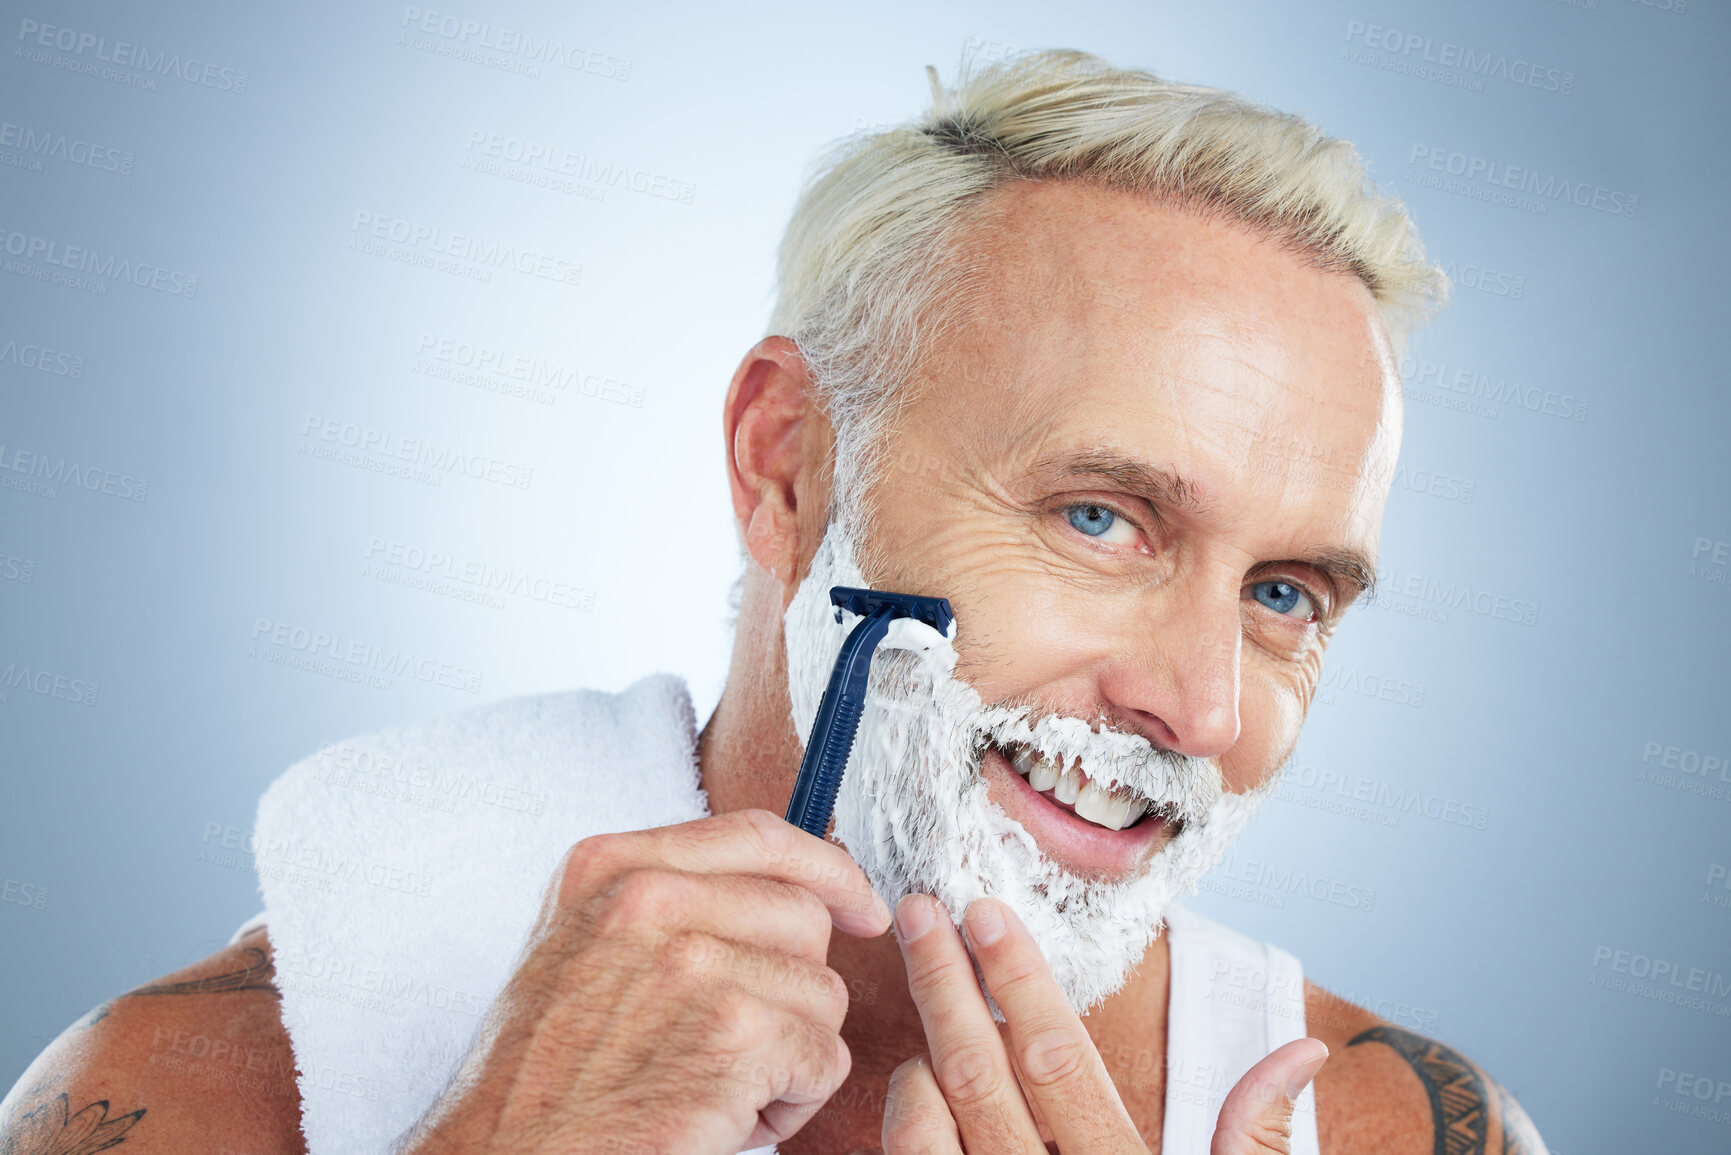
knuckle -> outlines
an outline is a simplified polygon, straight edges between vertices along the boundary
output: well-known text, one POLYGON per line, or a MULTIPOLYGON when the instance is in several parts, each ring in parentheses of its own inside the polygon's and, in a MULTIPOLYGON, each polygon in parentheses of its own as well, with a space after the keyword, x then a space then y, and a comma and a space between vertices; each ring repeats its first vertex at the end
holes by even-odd
POLYGON ((1071 1082, 1083 1074, 1087 1067, 1092 1044, 1086 1039, 1059 1027, 1031 1034, 1017 1050, 1018 1061, 1029 1082, 1040 1087, 1060 1086, 1071 1082))
POLYGON ((816 968, 816 982, 820 988, 819 993, 836 1005, 844 1013, 850 1001, 850 989, 845 979, 835 970, 827 966, 816 968))
POLYGON ((946 1100, 955 1106, 968 1107, 988 1101, 998 1094, 1002 1087, 1002 1076, 993 1053, 982 1043, 967 1043, 934 1059, 933 1074, 946 1100))
POLYGON ((788 854, 789 835, 793 829, 781 818, 766 810, 754 808, 734 812, 733 821, 740 836, 745 839, 760 858, 771 863, 778 863, 784 860, 788 854))
POLYGON ((851 1066, 851 1057, 845 1042, 838 1033, 810 1020, 795 1019, 802 1079, 813 1096, 821 1096, 841 1085, 851 1066))
POLYGON ((712 1045, 723 1054, 744 1054, 754 1049, 762 1036, 763 1020, 761 1004, 745 992, 731 986, 722 986, 715 991, 708 1000, 709 1030, 712 1045))
POLYGON ((731 950, 725 942, 705 933, 689 929, 680 929, 667 936, 661 945, 658 961, 661 969, 675 981, 694 982, 708 979, 718 965, 726 962, 731 950))
POLYGON ((604 934, 618 935, 641 931, 670 920, 682 897, 683 887, 678 876, 670 872, 655 870, 635 870, 624 875, 608 893, 601 921, 601 929, 604 934))
POLYGON ((560 892, 563 901, 572 901, 594 890, 607 875, 611 873, 620 859, 622 834, 603 834, 582 839, 569 848, 562 861, 559 876, 561 880, 560 892))
POLYGON ((845 1019, 850 1001, 848 984, 836 971, 826 966, 807 966, 796 976, 796 980, 803 989, 808 991, 817 1005, 813 1008, 820 1024, 829 1029, 839 1029, 845 1019))

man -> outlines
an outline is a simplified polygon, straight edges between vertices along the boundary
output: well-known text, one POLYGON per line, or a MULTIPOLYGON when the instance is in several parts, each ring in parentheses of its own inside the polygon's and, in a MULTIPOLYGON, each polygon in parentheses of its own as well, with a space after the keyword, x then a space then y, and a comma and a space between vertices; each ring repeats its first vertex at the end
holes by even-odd
MULTIPOLYGON (((1544 1150, 1515 1101, 1462 1056, 1304 983, 1295 959, 1170 906, 1216 860, 1291 754, 1340 616, 1368 588, 1402 426, 1397 341, 1443 290, 1400 208, 1369 187, 1349 146, 1223 92, 1179 87, 1055 51, 966 75, 917 125, 849 142, 804 191, 783 245, 772 332, 743 358, 723 407, 728 476, 747 561, 728 685, 693 749, 676 749, 683 692, 659 713, 649 680, 623 695, 526 700, 359 742, 353 764, 427 750, 526 789, 540 763, 595 811, 637 803, 689 767, 705 791, 635 823, 570 817, 557 868, 512 844, 543 838, 543 822, 470 837, 496 814, 444 819, 342 796, 342 813, 319 811, 336 779, 310 759, 275 783, 260 808, 260 845, 326 833, 408 865, 331 895, 260 863, 266 914, 205 962, 104 1004, 51 1045, 0 1106, 6 1153, 104 1149, 277 1151, 326 1150, 724 1152, 775 1142, 783 1152, 1261 1151, 1515 1153, 1544 1150), (954 633, 898 627, 877 659, 871 697, 827 843, 780 821, 829 665, 850 622, 828 605, 833 584, 948 597, 954 633), (447 992, 438 1014, 404 994, 373 1027, 331 988, 309 998, 312 949, 415 940, 408 967, 489 951, 477 986, 394 987, 447 992), (439 855, 462 865, 435 904, 400 894, 439 855), (475 882, 504 862, 539 865, 542 892, 475 882), (485 1015, 450 1025, 465 998, 485 1015)), ((389 978, 365 989, 389 1003, 389 978)))

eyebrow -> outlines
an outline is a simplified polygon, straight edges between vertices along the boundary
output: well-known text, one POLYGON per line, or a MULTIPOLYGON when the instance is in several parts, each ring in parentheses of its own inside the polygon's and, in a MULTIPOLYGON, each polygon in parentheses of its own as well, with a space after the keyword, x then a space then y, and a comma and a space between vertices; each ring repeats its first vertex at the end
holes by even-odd
MULTIPOLYGON (((1197 494, 1194 485, 1175 470, 1109 452, 1090 451, 1043 460, 1034 467, 1034 472, 1063 477, 1098 477, 1145 497, 1153 503, 1199 515, 1207 514, 1208 506, 1197 494)), ((1309 565, 1325 574, 1339 588, 1351 594, 1340 608, 1362 599, 1374 598, 1377 584, 1375 559, 1364 551, 1351 546, 1331 546, 1312 550, 1298 556, 1264 563, 1268 565, 1284 561, 1309 565)))

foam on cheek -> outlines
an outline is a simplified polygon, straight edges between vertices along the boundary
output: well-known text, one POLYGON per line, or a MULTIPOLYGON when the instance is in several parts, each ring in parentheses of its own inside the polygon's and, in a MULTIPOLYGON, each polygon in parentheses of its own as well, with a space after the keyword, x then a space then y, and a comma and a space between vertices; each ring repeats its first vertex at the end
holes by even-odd
MULTIPOLYGON (((872 887, 892 906, 907 893, 933 893, 958 920, 972 900, 989 895, 1009 903, 1034 936, 1075 1009, 1081 1014, 1120 988, 1159 930, 1164 909, 1217 862, 1261 798, 1220 792, 1218 772, 1191 759, 1188 778, 1178 772, 1186 760, 1163 766, 1140 736, 1094 731, 1083 719, 1048 716, 1030 725, 1028 708, 985 707, 974 689, 954 676, 956 625, 947 637, 906 618, 892 623, 873 663, 865 710, 836 802, 834 834, 861 866, 872 887), (1091 778, 1103 782, 1141 757, 1144 766, 1130 781, 1150 797, 1195 810, 1199 819, 1186 825, 1141 876, 1111 884, 1072 874, 1045 856, 1029 833, 989 800, 987 779, 978 772, 978 740, 986 735, 1024 742, 1057 756, 1080 757, 1091 778)), ((843 612, 839 622, 827 592, 834 585, 865 586, 845 531, 831 525, 785 617, 790 701, 796 730, 806 742, 840 647, 858 618, 843 612)))

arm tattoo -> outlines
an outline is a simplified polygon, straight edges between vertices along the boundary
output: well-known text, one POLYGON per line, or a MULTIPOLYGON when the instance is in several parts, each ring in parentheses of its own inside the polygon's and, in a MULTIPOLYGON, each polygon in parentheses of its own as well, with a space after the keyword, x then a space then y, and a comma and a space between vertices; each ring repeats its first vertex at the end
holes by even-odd
POLYGON ((249 947, 245 952, 252 956, 252 961, 240 969, 198 979, 174 983, 152 984, 136 988, 126 993, 130 995, 170 995, 216 993, 246 990, 264 990, 279 998, 280 994, 271 982, 274 975, 274 963, 261 948, 249 947))
POLYGON ((16 1126, 0 1130, 0 1155, 92 1155, 124 1142, 126 1133, 147 1113, 143 1108, 113 1119, 107 1118, 109 1106, 108 1100, 94 1101, 75 1114, 70 1114, 68 1096, 63 1092, 57 1098, 43 1103, 17 1119, 16 1126))
POLYGON ((1496 1088, 1499 1101, 1502 1138, 1501 1155, 1546 1155, 1546 1149, 1535 1128, 1517 1100, 1498 1084, 1496 1088))
MULTIPOLYGON (((1490 1108, 1485 1080, 1467 1060, 1457 1052, 1430 1039, 1396 1027, 1380 1026, 1364 1031, 1349 1041, 1348 1046, 1377 1042, 1393 1048, 1410 1065, 1423 1084, 1430 1100, 1435 1130, 1433 1155, 1486 1155, 1490 1108)), ((1510 1148, 1505 1140, 1504 1152, 1518 1152, 1520 1148, 1510 1148)))

